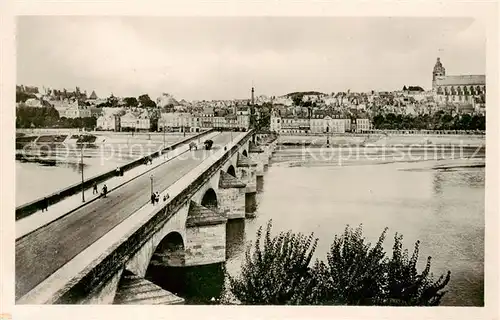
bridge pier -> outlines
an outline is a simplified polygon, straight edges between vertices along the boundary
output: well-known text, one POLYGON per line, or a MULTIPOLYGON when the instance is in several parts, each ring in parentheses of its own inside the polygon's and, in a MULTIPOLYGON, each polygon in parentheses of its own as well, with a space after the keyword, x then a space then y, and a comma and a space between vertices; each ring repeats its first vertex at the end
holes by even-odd
POLYGON ((237 160, 237 175, 240 180, 246 184, 245 201, 245 210, 247 218, 251 218, 255 217, 256 205, 256 184, 257 179, 256 170, 257 163, 240 153, 237 160))
POLYGON ((250 142, 249 151, 250 159, 257 164, 256 169, 256 192, 263 192, 264 180, 264 172, 267 171, 266 167, 268 164, 268 158, 264 151, 261 147, 254 144, 250 142))
POLYGON ((225 261, 225 236, 227 218, 216 212, 191 200, 188 216, 186 223, 186 233, 185 266, 190 266, 205 265, 223 262, 225 261))
POLYGON ((245 190, 246 184, 230 174, 224 171, 221 171, 221 175, 219 181, 219 210, 228 220, 245 218, 245 190))
POLYGON ((268 163, 268 159, 264 153, 264 150, 260 147, 250 142, 249 147, 249 157, 252 162, 256 163, 256 173, 257 177, 259 176, 263 176, 264 172, 264 164, 268 163))

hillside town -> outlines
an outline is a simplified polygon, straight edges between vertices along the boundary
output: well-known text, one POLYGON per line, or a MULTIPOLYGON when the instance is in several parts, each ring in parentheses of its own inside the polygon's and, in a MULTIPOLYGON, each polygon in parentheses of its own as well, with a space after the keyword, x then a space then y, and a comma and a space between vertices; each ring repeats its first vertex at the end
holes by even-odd
POLYGON ((108 97, 99 97, 94 90, 89 94, 78 87, 71 91, 20 85, 16 86, 16 127, 21 128, 57 127, 64 128, 79 128, 87 130, 149 132, 169 131, 174 132, 198 132, 202 129, 213 128, 224 130, 246 130, 250 128, 281 133, 322 134, 326 133, 367 132, 373 129, 461 129, 484 130, 486 84, 484 75, 448 75, 438 57, 432 72, 432 87, 429 91, 415 85, 404 85, 401 90, 388 91, 353 92, 349 91, 326 93, 312 91, 291 93, 280 96, 257 95, 252 86, 248 99, 197 101, 178 100, 167 92, 152 100, 147 93, 136 97, 117 97, 112 94, 108 97))

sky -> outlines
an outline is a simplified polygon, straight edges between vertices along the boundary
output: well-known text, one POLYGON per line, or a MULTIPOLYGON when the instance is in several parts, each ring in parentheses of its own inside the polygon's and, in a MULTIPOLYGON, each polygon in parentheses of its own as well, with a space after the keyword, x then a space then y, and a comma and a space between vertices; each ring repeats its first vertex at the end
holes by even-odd
POLYGON ((200 100, 248 98, 253 84, 256 95, 279 96, 290 92, 313 90, 328 93, 342 91, 385 91, 401 89, 405 85, 419 85, 428 90, 431 86, 433 66, 439 56, 448 75, 485 73, 485 32, 480 23, 469 18, 309 17, 118 17, 92 16, 24 16, 18 18, 16 35, 17 49, 17 84, 44 86, 58 89, 79 87, 89 93, 94 89, 98 96, 137 96, 146 92, 154 99, 164 92, 174 95, 177 99, 200 100))

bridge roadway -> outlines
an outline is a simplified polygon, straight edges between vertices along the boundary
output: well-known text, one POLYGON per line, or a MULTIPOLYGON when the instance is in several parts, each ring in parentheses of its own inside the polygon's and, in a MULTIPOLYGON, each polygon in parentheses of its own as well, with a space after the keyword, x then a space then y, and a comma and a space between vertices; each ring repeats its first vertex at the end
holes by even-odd
MULTIPOLYGON (((16 284, 16 301, 89 246, 150 201, 150 174, 154 175, 154 191, 163 191, 201 163, 205 159, 209 157, 211 153, 200 149, 192 152, 193 156, 182 155, 160 166, 148 174, 144 175, 109 193, 107 198, 100 199, 17 240, 15 252, 16 284)), ((228 131, 220 134, 213 138, 214 144, 213 149, 218 150, 231 141, 231 135, 228 131)))

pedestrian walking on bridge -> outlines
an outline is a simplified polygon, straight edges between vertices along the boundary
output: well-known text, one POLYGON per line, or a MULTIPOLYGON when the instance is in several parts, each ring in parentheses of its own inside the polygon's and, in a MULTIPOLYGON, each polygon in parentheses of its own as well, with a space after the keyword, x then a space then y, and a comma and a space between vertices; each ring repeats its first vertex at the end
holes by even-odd
POLYGON ((96 182, 94 182, 93 185, 93 194, 97 194, 99 193, 98 191, 98 187, 96 182))
POLYGON ((45 196, 42 202, 42 212, 47 211, 48 211, 48 207, 49 203, 48 199, 45 196))
POLYGON ((106 198, 107 194, 107 188, 106 184, 104 184, 103 189, 103 197, 106 198))

